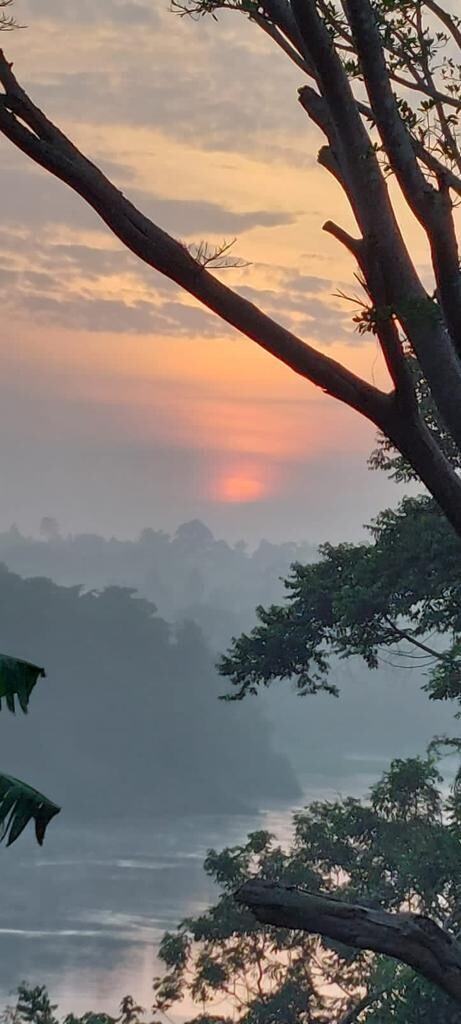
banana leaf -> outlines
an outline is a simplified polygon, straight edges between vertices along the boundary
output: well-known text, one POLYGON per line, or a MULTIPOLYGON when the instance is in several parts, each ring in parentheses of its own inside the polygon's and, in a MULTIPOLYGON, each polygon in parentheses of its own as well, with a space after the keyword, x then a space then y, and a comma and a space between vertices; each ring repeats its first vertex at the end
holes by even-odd
POLYGON ((11 776, 0 774, 0 842, 7 839, 7 847, 15 842, 30 821, 35 820, 35 833, 38 844, 42 845, 47 827, 52 818, 59 813, 60 808, 42 794, 25 783, 11 776))
POLYGON ((1 699, 5 698, 8 709, 15 714, 15 696, 24 714, 27 713, 30 696, 35 685, 40 677, 45 677, 46 673, 44 669, 29 662, 6 655, 0 654, 0 711, 1 709, 1 699))

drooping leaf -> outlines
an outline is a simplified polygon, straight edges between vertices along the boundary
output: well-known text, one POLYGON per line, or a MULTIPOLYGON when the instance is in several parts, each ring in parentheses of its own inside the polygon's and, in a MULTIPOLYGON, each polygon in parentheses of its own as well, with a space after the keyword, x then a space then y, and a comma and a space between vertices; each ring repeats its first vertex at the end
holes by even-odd
POLYGON ((27 713, 29 700, 33 689, 40 677, 46 677, 45 669, 29 662, 6 655, 0 653, 0 710, 1 708, 1 698, 5 698, 9 710, 13 713, 15 712, 15 696, 23 712, 27 713))
POLYGON ((30 821, 34 819, 37 844, 42 845, 47 826, 53 817, 60 812, 60 808, 42 794, 25 783, 11 776, 0 774, 0 843, 7 837, 7 847, 15 842, 30 821))

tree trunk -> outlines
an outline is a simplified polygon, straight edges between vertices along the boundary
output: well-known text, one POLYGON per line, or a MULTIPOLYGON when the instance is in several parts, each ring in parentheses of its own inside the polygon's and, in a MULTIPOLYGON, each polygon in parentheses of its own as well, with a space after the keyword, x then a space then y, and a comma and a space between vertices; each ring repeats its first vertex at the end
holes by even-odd
POLYGON ((461 478, 445 456, 421 418, 416 405, 411 408, 407 401, 400 402, 397 396, 391 406, 387 411, 381 427, 382 432, 388 436, 411 465, 424 485, 437 502, 456 533, 461 539, 461 478))
POLYGON ((236 894, 236 899, 252 911, 260 922, 274 926, 305 931, 355 947, 387 955, 406 964, 448 994, 457 1004, 461 1005, 461 945, 427 916, 407 913, 391 913, 378 909, 371 909, 355 904, 348 904, 327 895, 309 892, 267 881, 254 879, 245 883, 236 894))

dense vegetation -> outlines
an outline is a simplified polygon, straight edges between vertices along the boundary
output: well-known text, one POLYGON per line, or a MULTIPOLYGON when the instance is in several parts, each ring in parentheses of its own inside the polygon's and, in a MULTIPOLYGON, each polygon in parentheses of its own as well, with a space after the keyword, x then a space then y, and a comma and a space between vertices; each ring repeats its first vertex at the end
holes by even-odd
POLYGON ((431 699, 461 699, 461 544, 435 502, 427 497, 405 498, 395 510, 388 509, 380 514, 370 528, 371 541, 360 544, 323 545, 320 549, 321 559, 310 565, 295 564, 286 582, 287 599, 285 604, 256 609, 260 624, 234 642, 230 653, 221 660, 221 670, 236 688, 235 697, 240 698, 279 678, 294 679, 301 694, 335 690, 330 681, 331 654, 344 659, 358 655, 370 669, 377 668, 381 654, 385 651, 396 659, 416 662, 428 675, 426 687, 431 699))
MULTIPOLYGON (((54 520, 43 521, 41 538, 25 537, 14 528, 0 534, 0 557, 12 570, 26 576, 49 576, 55 583, 74 584, 80 581, 86 589, 107 587, 108 583, 131 588, 157 605, 161 618, 173 622, 172 631, 185 620, 196 622, 213 651, 224 651, 232 639, 256 624, 255 606, 279 608, 284 594, 283 580, 293 562, 298 566, 306 590, 310 574, 321 583, 328 567, 318 565, 318 555, 309 544, 261 542, 253 552, 242 543, 233 546, 215 537, 205 525, 196 521, 182 525, 172 536, 161 530, 145 529, 137 540, 108 539, 96 534, 65 536, 54 520)), ((346 660, 331 654, 328 680, 341 691, 341 708, 325 694, 319 694, 316 703, 302 706, 288 697, 287 688, 275 687, 265 694, 264 709, 274 728, 274 741, 290 760, 299 776, 335 779, 343 792, 345 778, 363 769, 375 775, 392 756, 418 754, 434 733, 450 729, 451 713, 447 706, 431 707, 419 689, 426 662, 393 655, 380 650, 378 670, 370 675, 360 656, 346 660)), ((215 677, 210 689, 210 704, 229 689, 225 681, 215 677)), ((43 690, 33 706, 34 715, 40 713, 39 703, 46 697, 43 690)), ((333 560, 328 569, 331 587, 335 585, 333 560)), ((372 550, 361 545, 351 548, 351 561, 355 551, 372 550)), ((232 728, 227 719, 223 719, 223 728, 232 728)), ((278 657, 288 648, 281 645, 278 657)), ((247 714, 257 713, 252 705, 247 714)), ((219 713, 210 707, 210 716, 219 713)))
POLYGON ((185 920, 176 932, 165 934, 160 952, 167 971, 156 986, 157 1009, 166 1010, 176 1006, 187 992, 200 1008, 195 1022, 212 1019, 259 1024, 360 1021, 369 1024, 416 1024, 427 1019, 433 1024, 446 1024, 460 1020, 459 1010, 441 993, 400 963, 298 931, 261 926, 247 910, 235 904, 235 891, 251 875, 336 896, 347 903, 427 914, 456 933, 461 928, 459 862, 461 823, 459 792, 447 794, 433 757, 423 759, 395 760, 365 801, 348 798, 331 802, 315 802, 295 815, 292 845, 283 850, 267 832, 254 832, 242 846, 209 853, 204 867, 221 889, 217 903, 204 914, 185 920))
MULTIPOLYGON (((461 693, 461 635, 458 582, 461 529, 461 481, 456 469, 461 449, 461 281, 454 209, 461 191, 458 116, 461 109, 460 20, 433 0, 349 0, 340 7, 318 0, 173 0, 174 9, 198 17, 227 8, 237 10, 268 35, 308 80, 299 90, 300 105, 325 136, 318 160, 342 189, 356 221, 357 238, 329 219, 324 227, 356 260, 364 298, 355 325, 377 338, 391 381, 391 391, 380 390, 273 320, 210 273, 210 267, 222 268, 225 249, 192 248, 172 238, 145 217, 37 108, 18 83, 11 65, 0 51, 0 130, 18 149, 77 191, 128 249, 299 374, 372 421, 433 497, 380 518, 372 546, 325 548, 315 569, 294 568, 291 605, 259 610, 261 625, 235 642, 221 669, 237 687, 237 699, 280 676, 296 679, 301 694, 332 689, 328 676, 330 654, 360 656, 374 668, 380 651, 403 641, 435 662, 428 687, 431 698, 459 700, 461 693), (425 234, 434 280, 426 288, 400 230, 400 210, 385 181, 391 172, 403 199, 425 234), (458 539, 449 536, 440 509, 458 539), (430 396, 429 413, 424 401, 424 383, 430 396), (456 457, 447 455, 447 434, 456 457)), ((435 766, 429 761, 397 762, 372 792, 370 805, 313 806, 300 826, 308 858, 299 871, 299 834, 294 839, 294 863, 262 833, 251 836, 247 847, 208 860, 208 867, 225 887, 224 904, 163 943, 162 951, 170 973, 157 987, 158 1007, 164 1009, 180 997, 185 971, 192 965, 191 991, 205 1004, 210 992, 239 998, 239 971, 244 971, 240 1019, 340 1020, 436 1018, 442 1006, 445 1021, 454 1018, 447 995, 461 1005, 461 957, 457 871, 459 858, 458 795, 442 803, 435 766), (275 929, 259 958, 259 927, 252 916, 238 923, 242 904, 275 929), (400 962, 392 975, 388 962, 376 964, 375 953, 384 951, 400 962), (347 951, 330 943, 339 934, 347 934, 347 951), (234 891, 253 871, 264 878, 234 891), (427 978, 444 991, 436 1003, 427 978), (339 986, 346 998, 325 990, 325 982, 339 986), (190 959, 193 941, 205 945, 190 959), (408 971, 408 963, 420 972, 417 982, 408 971), (231 919, 219 920, 223 905, 231 919)), ((151 626, 151 608, 134 623, 135 648, 117 650, 125 684, 117 691, 125 719, 118 737, 118 753, 127 734, 136 738, 136 755, 143 754, 141 718, 130 716, 135 698, 130 680, 153 666, 169 685, 178 650, 182 660, 195 657, 194 628, 184 626, 173 644, 167 635, 160 652, 142 644, 151 626), (144 654, 138 670, 133 661, 133 649, 144 654)), ((114 624, 120 592, 102 596, 76 594, 80 612, 96 601, 114 624)), ((174 703, 181 742, 192 724, 179 702, 174 703)), ((199 750, 194 749, 194 775, 203 783, 210 775, 199 750)), ((155 710, 144 687, 141 717, 155 710)), ((83 704, 75 704, 74 734, 78 736, 83 704)), ((109 718, 115 692, 108 685, 104 704, 109 718)), ((145 778, 147 762, 137 755, 137 775, 145 778)), ((61 635, 59 611, 55 610, 54 635, 61 635)), ((153 738, 165 760, 160 731, 153 738)), ((104 679, 106 664, 100 657, 97 670, 104 679)), ((104 619, 96 615, 98 631, 104 635, 104 619)), ((79 641, 88 643, 88 620, 79 641)), ((119 786, 118 802, 130 799, 119 786)))
POLYGON ((232 713, 217 699, 220 684, 213 666, 213 658, 198 627, 189 622, 174 628, 156 614, 154 606, 126 589, 112 587, 100 592, 83 592, 79 586, 64 588, 42 578, 24 580, 4 568, 0 569, 0 650, 22 653, 47 666, 47 678, 40 683, 40 699, 34 701, 33 714, 22 718, 1 715, 2 762, 14 773, 26 773, 52 797, 65 806, 66 817, 115 814, 130 818, 154 812, 206 811, 221 812, 253 809, 272 798, 296 798, 299 789, 287 761, 272 751, 268 727, 257 706, 232 713))
MULTIPOLYGON (((256 876, 339 896, 346 902, 360 901, 361 905, 422 912, 457 932, 461 926, 459 860, 461 812, 459 791, 449 792, 440 775, 434 751, 428 757, 394 761, 364 801, 348 798, 331 802, 317 801, 294 815, 292 844, 283 849, 267 831, 252 832, 241 845, 208 853, 204 868, 220 890, 215 904, 206 912, 186 919, 175 932, 166 933, 159 949, 166 972, 154 982, 154 1020, 169 1019, 170 1013, 183 1015, 182 1001, 185 996, 197 1006, 194 1024, 331 1024, 423 1024, 459 1024, 460 1014, 450 999, 400 963, 301 932, 264 926, 234 900, 234 893, 247 878, 256 876)), ((17 1003, 3 1013, 4 1024, 57 1024, 58 1018, 45 988, 20 985, 17 1003)), ((129 995, 123 1000, 119 1016, 89 1011, 81 1018, 68 1014, 64 1024, 137 1024, 152 1019, 129 995)))

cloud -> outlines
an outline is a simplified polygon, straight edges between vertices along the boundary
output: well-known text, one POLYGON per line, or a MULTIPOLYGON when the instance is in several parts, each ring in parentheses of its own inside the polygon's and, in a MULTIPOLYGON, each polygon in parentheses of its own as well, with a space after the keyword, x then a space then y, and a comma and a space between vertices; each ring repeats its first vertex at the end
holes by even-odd
POLYGON ((85 245, 38 242, 34 254, 35 269, 31 268, 29 249, 33 246, 32 236, 16 238, 11 231, 0 228, 0 300, 4 309, 15 315, 41 323, 86 331, 134 334, 156 334, 180 336, 221 336, 230 329, 207 310, 180 302, 182 291, 177 285, 157 273, 123 249, 115 250, 96 249, 85 245), (15 257, 23 260, 24 266, 10 269, 15 257), (18 248, 15 254, 15 240, 18 248))
MULTIPOLYGON (((270 466, 283 452, 294 481, 278 503, 254 509, 254 519, 235 519, 235 505, 223 512, 229 533, 251 530, 256 539, 269 528, 277 535, 310 531, 326 537, 335 522, 344 536, 365 494, 359 522, 380 506, 364 470, 360 489, 345 452, 356 452, 361 462, 372 443, 372 428, 342 406, 334 404, 202 308, 192 305, 176 284, 159 275, 122 247, 90 208, 58 180, 35 167, 7 141, 0 138, 0 299, 3 309, 1 432, 2 439, 3 520, 29 517, 32 524, 50 509, 72 527, 137 531, 152 514, 159 526, 210 511, 203 499, 211 477, 232 459, 254 450, 270 466), (312 472, 312 459, 337 445, 339 455, 325 456, 312 472)), ((178 237, 195 242, 240 236, 237 254, 255 262, 245 271, 224 275, 224 280, 306 340, 326 345, 337 340, 364 344, 364 353, 350 353, 356 370, 370 358, 370 347, 350 329, 350 314, 331 295, 337 288, 330 250, 322 240, 320 208, 341 219, 344 208, 322 190, 326 176, 314 166, 319 137, 296 99, 303 76, 260 30, 237 14, 194 24, 169 15, 165 0, 20 0, 16 13, 30 28, 7 39, 18 76, 33 98, 147 215, 178 237)))
POLYGON ((333 284, 331 280, 326 278, 313 275, 298 274, 294 274, 285 271, 284 276, 284 285, 287 290, 304 293, 317 293, 321 290, 327 290, 332 288, 333 284))
MULTIPOLYGON (((72 325, 74 329, 134 333, 222 335, 229 329, 206 311, 180 303, 180 288, 157 273, 123 247, 115 248, 116 242, 90 208, 59 181, 31 165, 18 167, 6 164, 0 170, 0 287, 3 302, 12 311, 39 318, 42 323, 72 325), (77 239, 86 233, 101 238, 101 244, 85 244, 77 239)), ((145 214, 177 237, 199 241, 213 235, 221 240, 256 229, 270 229, 294 223, 297 215, 278 210, 253 209, 229 209, 210 199, 173 199, 138 190, 132 190, 132 197, 145 214)))
POLYGON ((360 343, 361 337, 352 329, 350 312, 345 310, 332 293, 333 286, 331 281, 323 278, 298 275, 290 278, 276 290, 260 289, 249 286, 240 287, 238 291, 260 308, 278 320, 300 337, 306 340, 316 340, 328 345, 340 341, 356 344, 360 343))
POLYGON ((141 302, 130 305, 121 301, 105 299, 64 297, 59 299, 46 295, 25 293, 22 297, 21 309, 41 321, 50 324, 56 324, 63 327, 71 327, 75 330, 90 330, 94 332, 108 332, 129 334, 134 333, 171 333, 173 326, 170 320, 148 303, 141 302))
MULTIPOLYGON (((77 330, 134 334, 152 334, 221 337, 232 330, 207 310, 181 301, 183 294, 178 285, 157 273, 124 248, 111 249, 74 242, 56 242, 53 237, 4 224, 0 229, 0 297, 4 306, 17 313, 38 319, 42 323, 56 324, 77 330)), ((282 279, 277 288, 266 288, 237 282, 235 286, 239 293, 301 337, 329 344, 340 340, 358 344, 361 338, 351 328, 351 313, 340 305, 332 293, 333 284, 328 278, 276 271, 275 276, 282 279)), ((210 213, 210 203, 189 204, 189 216, 198 209, 219 220, 219 213, 210 213)), ((256 218, 263 219, 263 213, 237 215, 244 224, 252 223, 256 218)), ((173 217, 182 218, 174 202, 168 203, 173 217)), ((258 266, 247 270, 244 280, 249 274, 258 279, 258 266)), ((227 211, 222 211, 221 226, 227 226, 227 211)))
POLYGON ((296 213, 289 213, 279 210, 263 210, 237 211, 225 208, 211 201, 201 200, 177 200, 165 199, 144 192, 134 191, 130 196, 136 204, 140 206, 144 213, 171 233, 178 235, 182 233, 188 236, 201 233, 218 235, 222 233, 239 235, 246 231, 262 227, 268 228, 293 224, 297 217, 296 213))
MULTIPOLYGON (((79 0, 78 4, 70 0, 40 0, 40 18, 61 21, 79 23, 85 26, 108 23, 125 26, 129 25, 154 26, 159 24, 159 17, 152 4, 145 4, 138 0, 100 0, 96 3, 92 0, 79 0)), ((38 13, 33 3, 23 0, 22 8, 28 21, 37 20, 38 13)))
POLYGON ((74 297, 70 295, 57 298, 43 293, 24 290, 14 301, 6 295, 2 296, 2 304, 17 313, 29 315, 37 322, 96 333, 170 335, 176 337, 183 335, 190 337, 221 336, 229 331, 228 327, 220 323, 215 316, 207 311, 177 302, 166 302, 160 306, 144 301, 130 303, 119 300, 91 297, 74 297))
MULTIPOLYGON (((49 174, 31 165, 16 167, 1 167, 0 172, 0 218, 2 225, 43 225, 58 224, 92 228, 102 223, 95 213, 68 187, 49 174)), ((262 227, 268 228, 292 224, 296 219, 296 212, 288 213, 282 210, 233 210, 211 200, 173 199, 137 189, 131 189, 128 196, 143 213, 166 230, 175 235, 184 237, 223 234, 237 235, 249 230, 262 227)))
POLYGON ((118 3, 114 0, 87 0, 83 3, 46 0, 38 6, 30 2, 24 9, 31 33, 48 34, 51 60, 45 60, 32 78, 34 99, 55 119, 159 128, 166 136, 190 143, 198 140, 202 148, 264 154, 273 160, 294 157, 300 132, 306 135, 310 130, 307 117, 297 101, 297 90, 303 75, 257 27, 238 14, 220 18, 218 23, 202 18, 199 23, 173 16, 166 4, 118 3), (56 59, 56 43, 72 24, 72 58, 65 63, 56 59))

